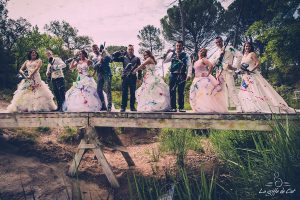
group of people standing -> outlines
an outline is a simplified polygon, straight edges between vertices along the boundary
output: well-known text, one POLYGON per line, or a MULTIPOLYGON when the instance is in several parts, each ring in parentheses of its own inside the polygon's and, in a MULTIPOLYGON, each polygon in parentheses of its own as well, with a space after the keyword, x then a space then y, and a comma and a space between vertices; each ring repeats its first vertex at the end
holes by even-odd
POLYGON ((24 77, 15 93, 12 101, 6 110, 13 112, 49 111, 82 112, 111 111, 115 109, 112 103, 111 85, 112 79, 112 73, 110 67, 110 62, 121 62, 123 66, 122 77, 122 95, 121 112, 126 112, 128 97, 128 88, 130 93, 130 111, 162 111, 177 112, 177 99, 179 112, 186 112, 184 108, 184 96, 186 81, 192 78, 194 71, 194 78, 190 88, 189 99, 192 110, 199 113, 214 112, 226 112, 233 110, 240 112, 254 112, 269 113, 294 112, 294 109, 290 108, 283 99, 262 76, 259 71, 259 60, 254 51, 252 44, 247 42, 244 44, 242 54, 231 46, 224 45, 221 37, 216 37, 215 42, 217 50, 209 60, 207 56, 208 50, 202 47, 198 53, 197 60, 193 62, 184 50, 183 41, 177 41, 175 51, 169 50, 164 57, 164 63, 171 62, 169 84, 165 83, 163 77, 157 74, 156 66, 157 62, 152 53, 148 50, 143 53, 145 61, 141 62, 140 58, 134 55, 134 45, 128 45, 126 52, 119 51, 109 55, 103 46, 92 45, 93 52, 89 55, 85 50, 81 50, 78 57, 74 58, 70 64, 69 69, 77 71, 78 75, 72 87, 65 93, 65 87, 63 69, 67 65, 58 57, 54 57, 51 51, 47 50, 46 54, 48 58, 47 76, 52 83, 57 106, 54 103, 52 94, 48 86, 41 79, 39 71, 42 63, 36 50, 29 51, 28 59, 22 66, 19 71, 24 77), (242 75, 242 82, 239 90, 235 87, 234 75, 237 71, 242 75), (137 79, 141 77, 143 73, 142 85, 136 90, 137 79), (97 84, 93 77, 97 72, 97 84), (216 76, 211 74, 216 69, 216 76), (137 109, 134 107, 137 100, 137 109))

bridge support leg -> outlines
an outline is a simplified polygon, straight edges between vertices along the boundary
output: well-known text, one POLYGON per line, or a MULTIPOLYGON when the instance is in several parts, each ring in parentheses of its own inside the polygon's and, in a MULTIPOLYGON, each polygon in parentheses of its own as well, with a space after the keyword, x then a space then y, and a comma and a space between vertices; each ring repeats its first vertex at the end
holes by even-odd
POLYGON ((75 176, 76 173, 82 159, 82 158, 86 151, 86 148, 82 148, 86 143, 85 139, 82 139, 78 147, 77 151, 71 164, 69 169, 68 174, 71 176, 75 176))
POLYGON ((110 144, 104 144, 105 146, 115 150, 120 151, 122 155, 127 163, 129 167, 135 166, 135 164, 131 157, 126 148, 114 130, 110 127, 95 127, 96 133, 97 131, 98 136, 100 136, 103 141, 103 144, 105 141, 109 141, 110 144))
POLYGON ((119 183, 110 166, 102 150, 103 145, 100 142, 94 127, 86 127, 84 137, 81 141, 78 147, 78 149, 70 166, 68 174, 73 177, 76 173, 83 156, 87 149, 92 149, 92 150, 96 156, 101 167, 102 167, 103 171, 106 176, 112 187, 116 188, 120 187, 119 183))

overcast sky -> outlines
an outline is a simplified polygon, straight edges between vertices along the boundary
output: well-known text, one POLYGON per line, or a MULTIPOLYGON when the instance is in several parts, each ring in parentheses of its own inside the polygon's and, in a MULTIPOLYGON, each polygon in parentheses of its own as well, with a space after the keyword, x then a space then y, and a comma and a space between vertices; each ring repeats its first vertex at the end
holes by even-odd
POLYGON ((43 29, 43 26, 53 20, 65 20, 78 29, 80 35, 87 35, 93 38, 94 42, 98 44, 106 41, 107 45, 126 45, 130 43, 138 45, 137 35, 139 30, 144 26, 150 24, 160 28, 160 20, 166 13, 169 4, 172 0, 105 0, 89 0, 87 1, 79 0, 9 0, 8 5, 9 17, 16 19, 20 17, 26 18, 32 25, 38 25, 39 29, 43 29))
MULTIPOLYGON (((138 41, 137 37, 138 31, 148 24, 160 27, 160 20, 166 13, 169 4, 175 0, 85 0, 87 1, 79 0, 9 0, 8 5, 9 17, 16 19, 20 17, 26 18, 32 25, 37 25, 42 31, 45 24, 49 24, 50 21, 55 20, 65 20, 78 29, 80 35, 88 35, 93 39, 95 43, 99 44, 105 41, 107 45, 124 45, 131 44, 138 45, 138 41)), ((232 0, 224 0, 228 2, 232 0)))

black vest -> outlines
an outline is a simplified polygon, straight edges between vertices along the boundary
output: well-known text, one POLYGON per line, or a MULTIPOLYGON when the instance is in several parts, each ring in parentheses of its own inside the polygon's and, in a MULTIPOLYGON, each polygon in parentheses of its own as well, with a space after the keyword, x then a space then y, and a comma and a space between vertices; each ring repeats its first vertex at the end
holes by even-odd
POLYGON ((185 52, 181 52, 179 55, 179 57, 178 58, 175 51, 172 55, 171 59, 171 63, 170 72, 172 73, 176 73, 185 74, 187 70, 188 63, 188 59, 189 59, 187 54, 185 52))
POLYGON ((123 59, 123 70, 122 74, 123 78, 125 76, 131 75, 130 73, 137 67, 141 64, 140 59, 138 57, 134 56, 131 58, 129 58, 127 54, 126 54, 123 59))

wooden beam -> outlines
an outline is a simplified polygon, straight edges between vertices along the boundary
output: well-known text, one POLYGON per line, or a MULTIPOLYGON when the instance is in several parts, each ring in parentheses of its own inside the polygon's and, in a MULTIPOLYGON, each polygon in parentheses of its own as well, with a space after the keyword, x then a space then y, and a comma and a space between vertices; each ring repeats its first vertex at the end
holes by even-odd
POLYGON ((300 114, 281 114, 273 115, 269 114, 249 113, 246 114, 242 113, 209 113, 205 114, 189 113, 168 113, 164 112, 160 113, 145 113, 139 112, 137 113, 90 113, 89 118, 89 122, 91 126, 100 126, 123 127, 146 128, 177 128, 200 129, 234 130, 244 130, 267 131, 271 131, 270 123, 272 123, 271 120, 275 118, 281 120, 289 119, 291 121, 295 121, 300 122, 300 114))
MULTIPOLYGON (((81 162, 83 156, 86 151, 86 148, 78 148, 73 160, 72 161, 72 162, 69 169, 68 174, 71 176, 75 176, 77 172, 79 166, 81 162)), ((83 139, 82 139, 79 145, 79 147, 83 147, 82 146, 86 145, 86 141, 83 139)))
POLYGON ((113 144, 104 144, 104 146, 109 147, 116 150, 120 151, 122 155, 127 163, 129 167, 135 166, 135 164, 133 160, 128 152, 127 148, 126 148, 121 140, 114 130, 110 127, 95 127, 95 130, 98 136, 101 136, 102 139, 104 139, 104 141, 108 141, 113 144))
MULTIPOLYGON (((108 162, 102 151, 101 147, 94 149, 93 150, 93 151, 97 158, 99 163, 103 170, 103 171, 106 176, 112 187, 117 188, 121 187, 120 186, 116 177, 111 168, 111 167, 108 162)), ((95 141, 95 145, 97 145, 96 143, 95 141)))
POLYGON ((112 170, 102 150, 102 146, 98 138, 94 127, 88 127, 80 130, 83 131, 84 137, 81 141, 78 147, 77 151, 71 164, 68 173, 71 177, 75 175, 80 164, 83 156, 87 149, 92 149, 98 160, 98 164, 102 167, 103 171, 106 176, 112 187, 117 188, 121 187, 120 186, 117 179, 112 170))
POLYGON ((117 126, 116 125, 116 120, 112 118, 90 118, 90 126, 101 126, 105 127, 108 126, 115 127, 122 127, 145 128, 176 128, 199 129, 205 129, 228 130, 248 130, 267 131, 272 130, 266 121, 262 121, 254 120, 256 121, 244 120, 225 120, 193 119, 158 119, 154 120, 148 119, 124 119, 118 118, 117 126))
POLYGON ((79 127, 86 126, 88 123, 88 113, 64 113, 54 112, 56 113, 50 112, 52 113, 0 113, 0 127, 3 128, 8 128, 31 127, 68 127, 66 126, 75 127, 79 127))
POLYGON ((99 140, 98 137, 95 127, 92 127, 90 126, 86 128, 86 133, 88 138, 89 137, 90 139, 92 144, 94 144, 96 148, 94 149, 92 149, 98 160, 98 164, 102 167, 103 171, 106 176, 112 187, 117 188, 121 187, 120 186, 118 181, 115 175, 112 170, 110 165, 107 160, 102 150, 102 146, 103 146, 99 140))
POLYGON ((76 113, 66 113, 50 112, 48 113, 0 113, 0 128, 38 127, 44 126, 49 127, 65 127, 69 126, 80 127, 92 126, 107 127, 122 127, 145 128, 179 128, 202 129, 243 130, 248 130, 269 131, 270 129, 269 124, 272 119, 287 120, 299 123, 300 121, 300 113, 288 114, 277 114, 273 115, 269 114, 249 113, 213 113, 199 114, 190 112, 186 113, 150 112, 127 112, 123 113, 117 112, 76 113))

